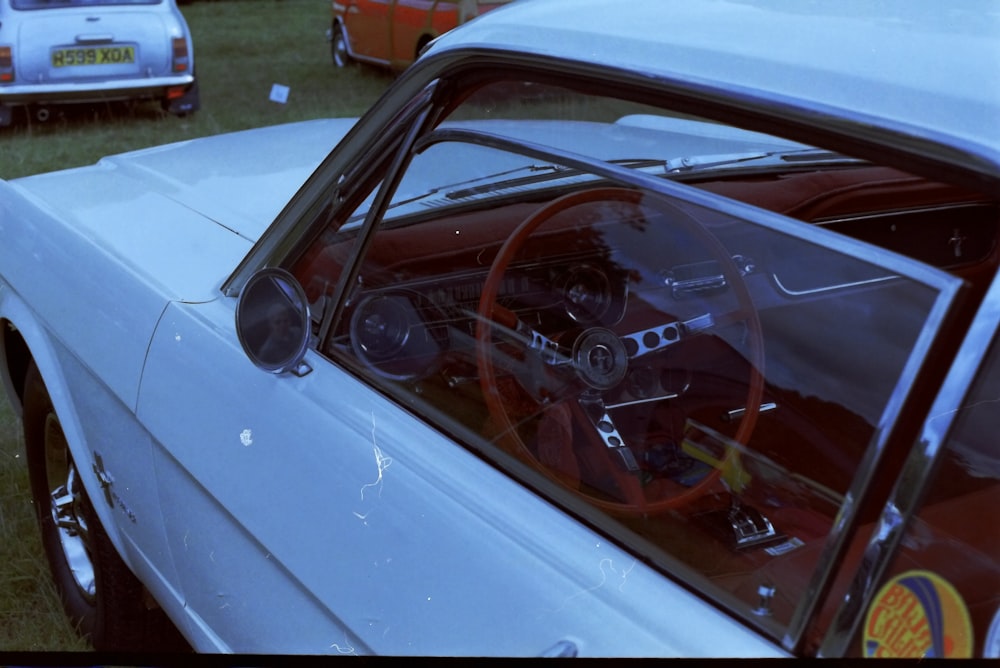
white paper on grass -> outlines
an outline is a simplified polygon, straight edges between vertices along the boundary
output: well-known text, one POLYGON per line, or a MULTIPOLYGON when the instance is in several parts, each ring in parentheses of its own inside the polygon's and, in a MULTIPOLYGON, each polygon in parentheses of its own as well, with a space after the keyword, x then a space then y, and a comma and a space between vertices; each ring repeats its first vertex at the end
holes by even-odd
POLYGON ((271 101, 283 104, 287 103, 290 90, 291 89, 287 86, 275 83, 272 87, 269 98, 271 101))

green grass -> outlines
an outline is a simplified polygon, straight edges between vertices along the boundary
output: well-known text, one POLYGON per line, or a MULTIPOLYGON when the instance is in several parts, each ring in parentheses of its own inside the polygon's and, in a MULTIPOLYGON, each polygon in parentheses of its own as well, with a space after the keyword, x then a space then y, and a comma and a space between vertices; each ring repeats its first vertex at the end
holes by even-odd
MULTIPOLYGON (((196 65, 201 87, 202 111, 182 119, 163 114, 155 103, 85 106, 54 110, 51 119, 43 124, 18 113, 13 127, 0 129, 0 178, 8 179, 93 163, 102 156, 148 146, 236 130, 321 117, 357 116, 364 112, 392 80, 389 74, 360 66, 334 70, 324 32, 330 23, 329 4, 312 0, 205 0, 183 7, 194 36, 196 65), (274 83, 290 86, 287 105, 268 100, 274 83)), ((86 651, 90 646, 77 637, 63 614, 48 572, 30 500, 21 427, 5 400, 0 399, 0 651, 86 651)))

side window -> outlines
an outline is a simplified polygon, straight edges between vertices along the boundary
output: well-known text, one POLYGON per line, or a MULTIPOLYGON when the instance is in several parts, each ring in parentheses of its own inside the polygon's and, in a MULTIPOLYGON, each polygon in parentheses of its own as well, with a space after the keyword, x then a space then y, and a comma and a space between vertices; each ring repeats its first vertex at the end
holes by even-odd
POLYGON ((995 341, 980 375, 956 417, 937 468, 921 507, 911 521, 898 553, 877 589, 851 650, 865 656, 902 657, 1000 657, 1000 455, 1000 410, 996 409, 1000 391, 1000 348, 995 341))
POLYGON ((359 233, 381 183, 372 189, 355 197, 360 203, 353 207, 344 207, 336 217, 324 226, 319 236, 297 260, 291 270, 305 290, 309 303, 312 304, 314 317, 322 313, 326 307, 323 300, 333 295, 343 272, 349 267, 350 260, 354 255, 359 233))
POLYGON ((783 179, 745 172, 746 166, 782 150, 806 151, 810 148, 620 100, 508 81, 469 98, 418 144, 362 249, 350 214, 320 236, 295 267, 314 300, 354 255, 361 252, 356 279, 321 352, 355 372, 449 435, 560 503, 594 520, 643 559, 690 584, 779 640, 805 615, 812 584, 824 575, 822 555, 877 439, 892 426, 898 397, 957 282, 895 254, 750 207, 665 178, 691 151, 706 151, 708 165, 739 165, 726 185, 781 188, 783 179))

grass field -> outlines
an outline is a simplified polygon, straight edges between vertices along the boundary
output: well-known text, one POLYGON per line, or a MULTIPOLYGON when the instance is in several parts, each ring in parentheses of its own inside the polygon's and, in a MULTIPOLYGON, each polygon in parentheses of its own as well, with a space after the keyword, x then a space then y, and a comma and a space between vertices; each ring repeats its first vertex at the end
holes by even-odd
MULTIPOLYGON (((377 70, 356 67, 334 70, 324 32, 329 25, 329 3, 316 0, 202 0, 182 7, 194 35, 196 67, 200 82, 202 111, 183 119, 164 115, 156 104, 87 106, 53 110, 52 118, 44 124, 33 120, 30 114, 15 114, 15 126, 0 129, 0 178, 10 179, 53 170, 90 164, 104 155, 223 132, 314 118, 360 115, 391 82, 391 76, 377 70), (288 102, 282 105, 268 100, 273 83, 290 87, 288 102)), ((0 651, 83 651, 90 647, 77 637, 64 617, 50 581, 31 506, 20 425, 4 399, 0 399, 0 651)))

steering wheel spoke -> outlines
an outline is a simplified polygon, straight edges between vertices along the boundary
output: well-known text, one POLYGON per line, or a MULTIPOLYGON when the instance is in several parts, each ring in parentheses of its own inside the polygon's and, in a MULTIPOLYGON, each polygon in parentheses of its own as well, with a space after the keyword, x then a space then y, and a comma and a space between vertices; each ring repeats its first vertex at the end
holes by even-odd
POLYGON ((638 473, 640 468, 633 452, 615 424, 601 395, 593 391, 588 391, 583 393, 577 398, 577 402, 592 429, 595 436, 606 448, 612 459, 619 468, 629 473, 638 473))
POLYGON ((712 329, 715 325, 715 318, 711 313, 707 313, 684 321, 677 321, 627 334, 621 336, 628 354, 629 359, 637 359, 666 348, 705 331, 712 329))
POLYGON ((527 351, 537 356, 544 364, 555 367, 568 365, 571 361, 570 352, 559 345, 555 340, 531 327, 522 320, 512 311, 496 303, 491 310, 491 319, 496 329, 505 333, 506 338, 519 344, 527 351))

